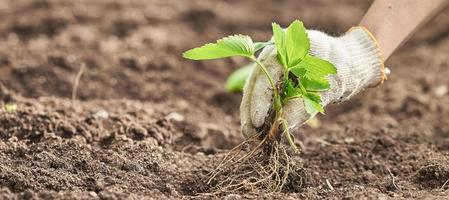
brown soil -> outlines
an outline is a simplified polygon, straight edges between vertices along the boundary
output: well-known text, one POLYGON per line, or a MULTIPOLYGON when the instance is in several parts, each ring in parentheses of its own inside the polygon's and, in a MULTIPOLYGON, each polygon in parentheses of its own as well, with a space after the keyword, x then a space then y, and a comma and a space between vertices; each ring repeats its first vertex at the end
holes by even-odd
MULTIPOLYGON (((211 191, 204 181, 207 174, 213 170, 229 149, 241 142, 238 113, 240 95, 226 93, 223 88, 224 80, 232 70, 246 62, 242 58, 205 62, 191 62, 180 57, 182 51, 233 33, 249 34, 258 40, 267 40, 270 36, 270 22, 275 21, 285 25, 297 18, 302 20, 310 27, 315 27, 334 34, 342 33, 359 20, 369 5, 369 1, 298 1, 228 0, 224 1, 202 0, 136 0, 130 1, 108 0, 23 0, 4 0, 0 5, 0 105, 10 101, 18 103, 18 110, 13 113, 0 112, 0 199, 21 198, 123 199, 128 198, 210 198, 198 194, 211 191), (70 100, 75 77, 82 63, 87 64, 80 82, 76 103, 70 100)), ((449 9, 423 29, 386 64, 393 70, 388 81, 380 87, 366 91, 350 101, 337 106, 331 106, 326 116, 320 116, 321 128, 302 127, 295 136, 301 142, 302 154, 293 157, 304 176, 301 187, 279 193, 244 193, 222 194, 230 199, 262 197, 284 199, 288 197, 314 199, 343 199, 412 198, 445 199, 449 194, 449 96, 444 90, 449 84, 449 9)))

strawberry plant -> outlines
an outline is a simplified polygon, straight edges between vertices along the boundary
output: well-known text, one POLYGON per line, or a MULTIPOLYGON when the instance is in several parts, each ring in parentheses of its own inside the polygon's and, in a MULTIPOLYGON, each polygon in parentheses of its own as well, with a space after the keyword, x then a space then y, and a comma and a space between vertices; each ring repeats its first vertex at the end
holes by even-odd
POLYGON ((260 187, 273 192, 280 192, 286 184, 291 183, 290 179, 300 176, 294 168, 295 164, 284 147, 280 142, 282 133, 293 150, 298 152, 293 140, 293 136, 289 131, 287 122, 283 117, 283 105, 294 99, 301 99, 308 114, 313 115, 319 112, 324 113, 320 93, 329 89, 328 75, 336 74, 336 68, 329 62, 309 54, 310 44, 306 30, 302 22, 296 20, 284 30, 276 23, 272 23, 273 35, 273 40, 269 42, 255 42, 247 35, 235 35, 226 37, 206 45, 187 51, 182 55, 186 58, 194 60, 206 60, 238 56, 247 58, 254 63, 238 70, 229 77, 226 86, 228 90, 237 90, 242 88, 248 76, 252 71, 254 64, 264 73, 268 80, 270 88, 273 92, 272 110, 273 120, 267 123, 269 127, 264 129, 253 138, 249 138, 230 151, 220 164, 211 174, 207 183, 218 183, 213 187, 218 189, 218 193, 237 190, 250 190, 255 187, 260 187), (256 53, 268 45, 275 45, 277 60, 282 67, 283 73, 279 80, 274 80, 264 63, 256 57, 256 53), (237 155, 243 152, 239 148, 249 145, 255 141, 257 145, 249 152, 241 156, 237 155), (212 180, 222 179, 220 182, 212 180))
MULTIPOLYGON (((329 89, 329 83, 325 76, 337 73, 335 67, 327 61, 313 56, 309 54, 310 44, 305 27, 299 20, 295 20, 285 31, 278 24, 274 23, 272 25, 274 40, 274 44, 277 50, 277 57, 279 62, 283 67, 283 75, 280 83, 276 83, 268 72, 266 66, 256 58, 255 53, 268 45, 272 45, 272 42, 254 42, 249 36, 243 35, 237 35, 229 36, 219 40, 215 43, 207 44, 201 47, 195 48, 184 53, 183 57, 194 60, 206 60, 238 56, 246 57, 260 68, 268 78, 273 94, 273 108, 275 111, 275 117, 272 126, 272 130, 269 135, 273 136, 277 130, 281 126, 291 146, 295 148, 291 135, 288 131, 288 125, 286 120, 282 119, 282 106, 289 101, 296 98, 301 98, 307 113, 314 116, 317 112, 324 113, 319 92, 325 91, 329 89), (275 87, 281 84, 281 88, 275 87)), ((241 88, 246 75, 251 70, 250 66, 242 69, 228 79, 227 86, 229 90, 241 88)))

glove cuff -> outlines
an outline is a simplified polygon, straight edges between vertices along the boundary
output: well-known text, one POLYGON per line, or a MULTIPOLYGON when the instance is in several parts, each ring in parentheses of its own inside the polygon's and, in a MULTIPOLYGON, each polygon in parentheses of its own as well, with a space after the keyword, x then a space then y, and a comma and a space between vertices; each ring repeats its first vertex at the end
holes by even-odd
POLYGON ((338 38, 334 38, 334 42, 331 42, 329 53, 329 55, 325 55, 324 58, 328 57, 331 62, 337 67, 338 74, 335 76, 331 76, 328 78, 331 84, 331 89, 323 94, 322 99, 324 104, 332 103, 336 103, 350 99, 354 95, 368 87, 373 87, 382 83, 386 80, 385 69, 380 49, 377 42, 368 30, 362 27, 353 27, 346 34, 338 38))
POLYGON ((370 32, 364 27, 360 26, 356 26, 351 28, 345 35, 340 38, 343 43, 346 47, 352 61, 352 66, 351 66, 356 73, 363 76, 370 76, 365 78, 363 88, 369 87, 373 87, 377 86, 381 84, 387 79, 386 74, 386 69, 384 64, 384 60, 381 53, 380 49, 379 44, 371 32, 370 32))

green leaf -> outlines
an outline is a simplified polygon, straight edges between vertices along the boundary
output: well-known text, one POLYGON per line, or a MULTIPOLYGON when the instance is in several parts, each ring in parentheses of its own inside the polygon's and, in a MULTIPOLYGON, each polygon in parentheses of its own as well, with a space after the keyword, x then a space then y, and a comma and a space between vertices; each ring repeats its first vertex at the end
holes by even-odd
POLYGON ((241 35, 232 35, 234 36, 229 36, 221 39, 214 43, 207 44, 201 47, 195 48, 188 51, 184 52, 183 57, 188 59, 197 60, 206 60, 236 56, 252 57, 255 52, 255 45, 252 40, 249 36, 241 35))
POLYGON ((318 94, 309 92, 303 96, 304 106, 308 114, 313 115, 319 112, 324 114, 324 110, 320 103, 320 97, 318 94))
POLYGON ((284 89, 284 94, 285 98, 300 96, 302 95, 302 91, 299 87, 295 87, 292 82, 293 81, 287 80, 289 81, 286 81, 284 89))
POLYGON ((292 73, 300 79, 302 85, 309 91, 324 91, 329 89, 330 85, 326 77, 328 75, 335 74, 337 73, 336 69, 332 64, 327 61, 323 60, 319 58, 308 55, 306 55, 303 61, 299 63, 294 67, 290 69, 292 73))
POLYGON ((307 91, 321 92, 329 89, 330 85, 327 79, 325 78, 319 78, 312 80, 306 77, 300 77, 301 84, 304 86, 307 91))
POLYGON ((306 97, 318 103, 321 103, 321 98, 319 94, 315 92, 307 92, 309 93, 305 94, 306 97))
POLYGON ((271 41, 267 41, 269 42, 256 42, 255 45, 255 52, 259 51, 260 50, 269 45, 273 45, 275 43, 271 41))
POLYGON ((305 77, 307 77, 312 80, 324 77, 328 75, 335 74, 337 73, 336 69, 333 64, 325 60, 310 55, 306 55, 303 60, 303 61, 299 63, 293 68, 291 70, 296 76, 300 77, 301 74, 297 74, 299 71, 299 73, 303 73, 305 77))
POLYGON ((295 20, 287 29, 286 33, 285 46, 287 55, 288 67, 292 67, 298 64, 308 53, 310 46, 310 45, 307 33, 303 23, 298 20, 295 20))
POLYGON ((285 40, 285 33, 282 29, 279 24, 276 23, 272 23, 272 26, 275 43, 276 46, 278 59, 280 63, 284 66, 287 66, 287 54, 285 46, 286 41, 285 40))
POLYGON ((226 90, 230 92, 239 92, 243 91, 243 87, 244 87, 246 81, 250 74, 253 70, 255 66, 254 64, 250 64, 238 69, 231 74, 227 79, 225 86, 226 90))

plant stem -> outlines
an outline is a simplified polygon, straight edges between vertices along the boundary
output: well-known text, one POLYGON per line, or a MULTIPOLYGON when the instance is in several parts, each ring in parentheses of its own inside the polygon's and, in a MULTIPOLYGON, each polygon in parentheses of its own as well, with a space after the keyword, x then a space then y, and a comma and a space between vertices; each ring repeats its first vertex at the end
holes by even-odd
POLYGON ((288 79, 289 79, 289 74, 290 72, 288 67, 283 66, 284 68, 284 79, 283 83, 287 83, 288 79))
POLYGON ((284 105, 289 101, 297 98, 301 98, 304 96, 302 95, 294 95, 296 96, 291 96, 283 99, 282 104, 284 105))
POLYGON ((296 154, 298 151, 298 149, 294 143, 294 141, 290 132, 289 129, 287 121, 284 119, 280 119, 282 125, 284 130, 283 131, 284 134, 288 141, 290 145, 296 154))
POLYGON ((278 89, 276 87, 273 79, 269 73, 266 68, 255 56, 253 56, 249 57, 249 58, 258 65, 265 74, 267 77, 270 83, 271 88, 272 86, 273 91, 278 89))
MULTIPOLYGON (((294 143, 292 136, 289 130, 288 124, 286 120, 282 118, 283 112, 282 106, 283 104, 280 94, 278 93, 278 89, 272 77, 269 73, 266 68, 255 56, 250 56, 252 57, 249 57, 252 61, 256 63, 265 74, 268 80, 273 91, 273 97, 274 101, 273 103, 273 107, 275 110, 275 118, 269 133, 268 137, 273 138, 277 138, 277 136, 273 136, 272 134, 278 131, 272 129, 279 127, 279 123, 281 123, 283 131, 284 134, 288 141, 290 145, 293 149, 295 153, 299 151, 294 143)), ((283 80, 284 84, 288 79, 289 70, 288 69, 284 69, 284 82, 283 80)), ((305 95, 306 91, 305 88, 299 83, 301 88, 305 95)))
POLYGON ((273 106, 277 114, 282 107, 281 102, 281 100, 278 91, 278 90, 272 77, 269 73, 264 65, 253 55, 254 56, 249 57, 252 61, 256 63, 265 74, 269 81, 271 87, 273 91, 273 97, 274 101, 273 106))
POLYGON ((304 95, 308 93, 307 92, 305 88, 302 84, 301 81, 298 81, 298 83, 300 87, 300 88, 304 95))

